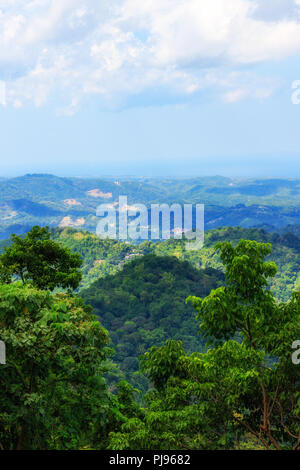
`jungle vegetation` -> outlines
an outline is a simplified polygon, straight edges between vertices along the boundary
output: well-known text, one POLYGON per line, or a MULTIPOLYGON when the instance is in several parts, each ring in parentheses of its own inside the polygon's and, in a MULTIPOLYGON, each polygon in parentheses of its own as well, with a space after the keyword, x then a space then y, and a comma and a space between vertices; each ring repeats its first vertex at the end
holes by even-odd
MULTIPOLYGON (((96 281, 95 302, 91 288, 83 292, 84 301, 77 290, 81 275, 79 259, 61 244, 49 239, 49 231, 35 228, 21 241, 14 237, 9 247, 0 258, 0 340, 5 341, 7 352, 6 364, 0 364, 0 449, 160 449, 164 450, 217 449, 300 449, 300 376, 299 361, 292 361, 292 343, 300 338, 300 296, 296 291, 285 301, 277 300, 269 286, 278 269, 271 257, 272 245, 258 240, 220 241, 215 247, 222 264, 222 270, 207 269, 199 270, 185 260, 151 253, 127 263, 120 272, 96 281), (139 359, 139 368, 151 385, 143 392, 123 379, 124 349, 117 348, 114 356, 112 345, 129 335, 141 334, 143 328, 148 332, 139 359), (110 386, 108 377, 115 370, 115 386, 110 386), (24 242, 32 256, 32 262, 21 247, 24 242), (114 330, 114 321, 121 319, 120 331, 114 330), (156 334, 150 323, 160 331, 159 344, 156 334), (105 318, 112 331, 103 328, 105 318), (42 273, 36 258, 40 260, 45 269, 42 273), (95 313, 87 303, 94 303, 95 313), (119 366, 114 364, 115 357, 119 358, 119 366)), ((133 335, 127 343, 135 341, 133 335)))

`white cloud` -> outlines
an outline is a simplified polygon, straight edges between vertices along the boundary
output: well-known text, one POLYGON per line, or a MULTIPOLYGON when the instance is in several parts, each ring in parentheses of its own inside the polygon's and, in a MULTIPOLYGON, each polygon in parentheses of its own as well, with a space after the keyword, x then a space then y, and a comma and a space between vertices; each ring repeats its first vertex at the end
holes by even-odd
POLYGON ((256 87, 254 93, 247 67, 257 63, 284 59, 289 56, 300 53, 300 0, 221 0, 104 0, 0 0, 0 79, 7 81, 7 102, 17 106, 28 100, 41 107, 52 94, 58 94, 68 106, 68 112, 74 112, 85 97, 92 94, 97 95, 104 105, 115 105, 128 97, 150 90, 163 90, 169 94, 189 95, 209 87, 216 88, 226 101, 230 102, 247 97, 267 97, 275 84, 262 81, 256 87), (248 83, 237 83, 237 78, 248 83))

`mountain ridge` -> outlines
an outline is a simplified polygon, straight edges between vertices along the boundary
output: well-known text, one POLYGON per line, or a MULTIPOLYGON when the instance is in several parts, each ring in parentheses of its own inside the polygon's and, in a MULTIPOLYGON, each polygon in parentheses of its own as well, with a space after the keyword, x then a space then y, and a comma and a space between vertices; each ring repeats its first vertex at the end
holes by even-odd
POLYGON ((157 178, 124 179, 60 177, 46 174, 28 174, 23 176, 0 180, 0 239, 6 238, 17 228, 19 233, 24 233, 30 226, 37 225, 55 227, 60 225, 78 227, 95 232, 98 221, 96 210, 100 203, 110 203, 116 206, 121 195, 128 197, 128 204, 141 203, 149 208, 151 204, 205 204, 205 218, 206 230, 224 226, 232 226, 255 227, 264 225, 267 221, 276 230, 288 225, 300 224, 300 179, 240 179, 217 176, 213 177, 200 177, 187 179, 157 178))

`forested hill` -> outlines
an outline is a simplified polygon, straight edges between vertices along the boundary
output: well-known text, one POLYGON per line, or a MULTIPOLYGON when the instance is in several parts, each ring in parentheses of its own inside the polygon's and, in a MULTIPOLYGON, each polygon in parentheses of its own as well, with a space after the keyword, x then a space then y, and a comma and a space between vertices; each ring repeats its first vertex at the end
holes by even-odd
MULTIPOLYGON (((215 269, 222 269, 222 265, 218 254, 215 248, 216 243, 223 241, 230 241, 235 245, 241 239, 255 240, 261 242, 271 243, 273 248, 272 256, 268 257, 278 265, 279 270, 275 277, 270 281, 272 291, 279 300, 289 300, 292 291, 300 290, 300 238, 292 233, 270 233, 261 229, 248 229, 237 227, 226 227, 205 232, 205 246, 200 251, 187 251, 185 240, 170 240, 157 243, 145 242, 139 245, 133 245, 129 243, 112 240, 102 240, 90 232, 77 230, 72 228, 57 228, 52 231, 52 238, 81 255, 83 262, 82 270, 83 278, 80 289, 85 289, 98 279, 115 274, 124 268, 125 264, 146 254, 153 253, 160 256, 175 256, 178 260, 189 261, 195 268, 204 268, 211 267, 215 269)), ((0 241, 0 250, 9 242, 0 241)))
POLYGON ((56 241, 61 243, 72 251, 79 253, 83 261, 82 270, 83 274, 83 278, 80 288, 87 287, 93 282, 99 278, 118 272, 126 261, 130 260, 135 256, 140 255, 141 251, 136 246, 123 242, 108 239, 102 240, 90 232, 86 231, 80 231, 70 228, 61 229, 57 228, 52 230, 52 238, 56 241))
POLYGON ((114 360, 120 367, 126 378, 139 387, 144 388, 143 377, 138 374, 138 357, 145 352, 152 346, 161 346, 169 338, 181 340, 187 351, 201 351, 204 345, 203 340, 198 333, 198 327, 192 307, 184 302, 189 295, 204 297, 212 290, 224 283, 223 273, 210 268, 202 270, 195 269, 191 264, 185 261, 179 261, 175 256, 156 256, 152 254, 148 254, 125 265, 122 271, 112 276, 97 280, 86 290, 81 291, 81 295, 86 303, 92 305, 95 314, 99 316, 101 322, 109 331, 116 353, 114 360))
MULTIPOLYGON (((276 265, 265 261, 271 253, 271 245, 243 239, 236 243, 241 233, 237 230, 228 229, 209 235, 206 247, 214 246, 216 239, 226 239, 230 234, 235 243, 221 243, 218 247, 224 270, 198 269, 177 257, 190 255, 184 244, 172 246, 171 242, 153 246, 165 252, 163 256, 154 255, 152 244, 145 244, 141 249, 152 251, 126 263, 117 273, 99 279, 78 295, 73 291, 78 288, 82 274, 80 256, 52 240, 49 228, 34 227, 25 237, 13 237, 10 246, 0 258, 0 338, 5 344, 6 357, 1 366, 0 410, 0 447, 4 450, 29 450, 38 449, 61 450, 85 449, 150 450, 216 450, 243 449, 290 450, 299 448, 299 348, 293 352, 295 339, 300 337, 300 294, 293 295, 291 301, 279 304, 265 288, 276 272, 276 265), (266 367, 271 357, 273 367, 266 367), (169 255, 176 249, 177 256, 169 255)), ((87 244, 86 250, 91 256, 93 243, 90 234, 80 238, 78 234, 72 239, 87 244)), ((276 240, 295 250, 299 240, 290 235, 276 240)), ((103 257, 110 252, 108 244, 96 247, 103 257)))
POLYGON ((212 267, 216 269, 222 269, 222 263, 214 246, 219 242, 228 241, 236 245, 240 239, 253 240, 260 242, 272 244, 272 253, 267 259, 276 263, 278 267, 278 272, 270 282, 270 287, 277 299, 284 301, 290 299, 292 292, 296 290, 300 290, 300 238, 290 233, 283 234, 269 233, 263 230, 255 229, 247 229, 239 227, 224 227, 224 228, 207 231, 205 234, 205 245, 200 251, 185 251, 185 241, 177 241, 171 240, 153 246, 154 252, 159 255, 174 254, 180 259, 187 260, 198 268, 212 267))
POLYGON ((99 278, 116 273, 128 262, 135 258, 149 253, 153 253, 162 256, 174 256, 183 261, 188 261, 197 268, 203 268, 212 267, 216 269, 222 269, 222 265, 215 247, 216 243, 222 241, 230 241, 236 245, 241 238, 271 243, 273 247, 273 252, 270 259, 276 262, 279 268, 277 275, 271 282, 271 287, 277 298, 281 300, 287 300, 291 295, 291 291, 300 289, 300 238, 292 234, 285 234, 269 233, 263 230, 255 229, 248 229, 237 227, 227 227, 220 229, 209 230, 205 234, 205 245, 200 251, 186 251, 184 240, 171 240, 158 243, 146 242, 139 245, 133 245, 111 240, 101 240, 94 234, 69 228, 63 229, 57 229, 53 231, 53 238, 81 255, 83 259, 83 280, 80 288, 86 288, 99 278))

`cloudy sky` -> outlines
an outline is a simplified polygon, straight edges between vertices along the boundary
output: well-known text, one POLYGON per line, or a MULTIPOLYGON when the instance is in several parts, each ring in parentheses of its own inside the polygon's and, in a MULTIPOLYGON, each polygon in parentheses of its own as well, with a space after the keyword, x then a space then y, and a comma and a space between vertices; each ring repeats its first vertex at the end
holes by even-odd
POLYGON ((300 0, 0 0, 0 132, 2 147, 0 165, 0 176, 37 172, 48 172, 67 175, 188 175, 223 174, 237 176, 300 176, 300 105, 292 104, 292 93, 296 102, 300 101, 300 93, 291 86, 300 76, 300 0))

